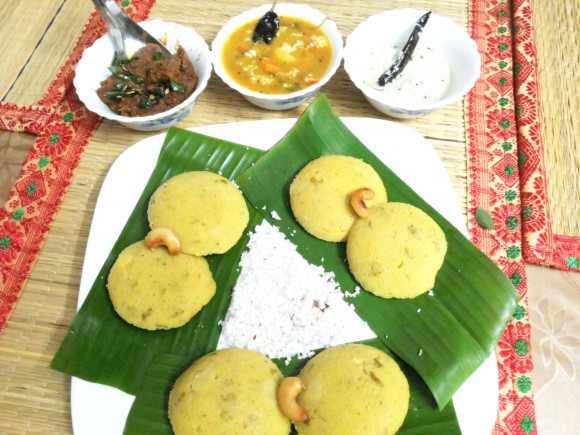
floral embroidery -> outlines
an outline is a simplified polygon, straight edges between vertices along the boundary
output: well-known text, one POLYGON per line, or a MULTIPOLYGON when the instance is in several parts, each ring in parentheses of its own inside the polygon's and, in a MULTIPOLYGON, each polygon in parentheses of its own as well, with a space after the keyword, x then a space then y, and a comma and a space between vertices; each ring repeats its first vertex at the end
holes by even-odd
POLYGON ((528 354, 529 349, 529 345, 527 341, 522 339, 518 339, 514 344, 514 349, 519 356, 524 356, 528 354))
POLYGON ((507 192, 506 190, 505 197, 506 201, 511 202, 515 200, 517 196, 517 192, 516 192, 512 190, 508 190, 507 192))
MULTIPOLYGON (((0 101, 0 124, 4 129, 35 134, 36 139, 24 163, 20 174, 0 211, 0 285, 2 296, 0 300, 0 333, 2 332, 18 299, 63 196, 80 159, 83 150, 100 120, 98 116, 88 111, 78 99, 72 83, 75 67, 84 49, 91 45, 106 29, 98 15, 93 13, 69 57, 43 97, 35 106, 20 106, 0 101)), ((134 5, 128 1, 124 1, 128 13, 139 22, 147 18, 155 0, 143 0, 134 5)))
POLYGON ((66 150, 72 139, 72 133, 69 127, 65 124, 56 124, 48 127, 46 134, 40 135, 38 139, 39 150, 49 156, 55 156, 62 155, 66 150))
POLYGON ((525 434, 530 434, 534 428, 535 424, 530 418, 530 417, 526 415, 520 424, 520 427, 527 433, 525 434))
POLYGON ((42 169, 46 168, 48 165, 50 161, 50 159, 46 156, 44 156, 39 159, 38 166, 42 169))
POLYGON ((509 165, 507 165, 504 170, 504 171, 506 174, 511 176, 512 175, 515 173, 515 170, 513 166, 509 165))
POLYGON ((577 258, 572 256, 568 258, 566 262, 566 265, 571 268, 576 269, 580 267, 580 258, 577 258))
POLYGON ((524 317, 526 313, 526 309, 521 305, 517 305, 513 316, 515 320, 522 320, 524 317))
POLYGON ((523 375, 516 380, 516 384, 522 393, 526 393, 530 391, 532 386, 532 382, 530 378, 527 376, 523 375))
POLYGON ((513 259, 514 259, 518 258, 521 254, 521 250, 520 246, 516 245, 512 245, 508 247, 507 252, 508 258, 513 259))
POLYGON ((516 229, 519 225, 519 219, 515 217, 511 216, 507 218, 506 222, 506 226, 511 230, 512 230, 516 229))
POLYGON ((18 208, 13 212, 12 217, 15 221, 17 221, 21 220, 25 213, 23 209, 22 208, 18 208))
POLYGON ((20 227, 14 221, 5 221, 0 227, 0 262, 5 263, 9 263, 14 260, 21 249, 23 244, 23 233, 20 227))
POLYGON ((530 324, 518 321, 513 324, 509 324, 506 331, 508 335, 503 337, 498 344, 498 355, 503 359, 504 363, 510 368, 512 372, 522 374, 531 372, 533 365, 531 358, 531 354, 529 351, 529 344, 527 340, 529 336, 530 324))
POLYGON ((31 182, 27 187, 27 192, 28 196, 33 196, 37 191, 37 186, 35 182, 31 182))

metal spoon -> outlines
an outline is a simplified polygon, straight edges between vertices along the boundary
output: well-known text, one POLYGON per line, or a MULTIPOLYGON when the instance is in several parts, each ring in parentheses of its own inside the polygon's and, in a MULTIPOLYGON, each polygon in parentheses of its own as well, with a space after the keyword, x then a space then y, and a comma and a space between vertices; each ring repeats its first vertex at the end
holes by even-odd
POLYGON ((114 0, 92 0, 108 29, 114 49, 118 57, 127 57, 125 45, 125 39, 130 38, 144 44, 151 43, 158 45, 162 52, 163 57, 168 57, 172 54, 163 44, 141 27, 124 12, 114 0))

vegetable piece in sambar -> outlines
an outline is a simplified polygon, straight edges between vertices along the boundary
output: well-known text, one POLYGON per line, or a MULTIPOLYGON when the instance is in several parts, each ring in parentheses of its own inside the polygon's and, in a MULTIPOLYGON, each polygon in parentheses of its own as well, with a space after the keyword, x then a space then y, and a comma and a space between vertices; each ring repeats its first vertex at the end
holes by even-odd
POLYGON ((211 353, 195 361, 178 379, 170 392, 168 410, 171 425, 175 435, 190 434, 225 434, 229 435, 256 434, 287 435, 290 433, 290 420, 286 418, 278 407, 276 399, 276 391, 283 377, 277 366, 263 354, 248 349, 228 348, 211 353))
POLYGON ((368 218, 356 220, 349 233, 347 243, 347 259, 351 272, 364 289, 378 296, 388 298, 413 298, 433 288, 436 275, 443 263, 447 248, 445 234, 433 219, 420 209, 408 204, 391 202, 379 204, 370 208, 368 218))
POLYGON ((261 41, 254 43, 252 37, 257 19, 242 25, 231 34, 223 47, 221 60, 225 70, 232 79, 249 90, 265 94, 285 94, 298 91, 315 84, 324 76, 332 61, 333 51, 329 38, 319 26, 298 18, 281 16, 279 29, 276 37, 268 44, 261 41))

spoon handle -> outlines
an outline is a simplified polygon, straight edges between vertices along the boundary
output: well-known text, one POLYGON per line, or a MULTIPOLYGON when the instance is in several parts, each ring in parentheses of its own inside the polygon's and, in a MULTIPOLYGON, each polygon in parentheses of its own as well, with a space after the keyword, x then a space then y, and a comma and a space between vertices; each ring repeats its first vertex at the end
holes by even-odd
POLYGON ((157 45, 161 48, 164 57, 170 56, 171 52, 163 44, 142 28, 125 13, 114 0, 92 0, 97 10, 108 28, 112 43, 115 51, 119 57, 127 57, 125 42, 125 38, 130 37, 145 44, 149 43, 153 43, 157 45))

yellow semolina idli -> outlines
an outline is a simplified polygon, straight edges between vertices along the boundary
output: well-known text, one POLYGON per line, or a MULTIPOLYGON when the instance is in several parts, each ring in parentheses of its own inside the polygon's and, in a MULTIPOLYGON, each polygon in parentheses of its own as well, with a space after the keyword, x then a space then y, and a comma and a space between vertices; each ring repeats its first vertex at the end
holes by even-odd
POLYGON ((168 413, 172 429, 176 435, 198 434, 227 435, 247 434, 289 435, 291 427, 290 420, 284 416, 277 405, 276 392, 283 377, 277 366, 263 354, 252 350, 236 348, 229 348, 213 352, 195 361, 178 379, 171 390, 169 398, 168 413))
POLYGON ((361 344, 347 344, 326 349, 308 361, 298 376, 304 384, 305 388, 298 396, 297 401, 306 411, 309 417, 307 421, 294 423, 300 435, 349 435, 356 434, 375 435, 395 434, 403 423, 408 410, 410 393, 407 379, 395 361, 383 352, 373 347, 361 344))
POLYGON ((359 159, 347 156, 337 155, 329 155, 315 159, 302 168, 291 183, 289 191, 291 209, 297 221, 308 233, 322 240, 333 242, 344 242, 351 227, 358 217, 351 205, 351 196, 355 191, 364 188, 374 191, 374 198, 366 201, 367 206, 387 201, 387 192, 381 179, 374 169, 370 165, 359 159))
POLYGON ((347 242, 347 261, 352 274, 365 290, 383 298, 413 298, 432 289, 434 285, 436 276, 443 263, 447 248, 445 234, 433 219, 420 209, 408 204, 391 202, 377 205, 369 208, 369 218, 357 220, 351 229, 347 242))
POLYGON ((185 254, 172 255, 162 246, 153 250, 149 249, 143 240, 128 246, 122 251, 113 265, 108 276, 107 287, 115 311, 127 322, 142 329, 155 330, 175 328, 184 325, 208 303, 216 292, 216 285, 206 259, 185 254))
POLYGON ((148 210, 148 218, 151 229, 161 227, 170 229, 175 233, 181 244, 184 253, 200 256, 223 253, 229 250, 240 238, 249 221, 249 214, 245 200, 241 192, 231 181, 220 175, 207 171, 193 171, 180 174, 171 178, 162 184, 154 193, 150 199, 148 210))

